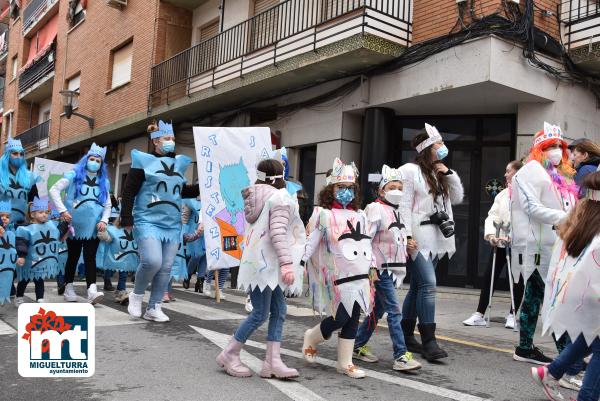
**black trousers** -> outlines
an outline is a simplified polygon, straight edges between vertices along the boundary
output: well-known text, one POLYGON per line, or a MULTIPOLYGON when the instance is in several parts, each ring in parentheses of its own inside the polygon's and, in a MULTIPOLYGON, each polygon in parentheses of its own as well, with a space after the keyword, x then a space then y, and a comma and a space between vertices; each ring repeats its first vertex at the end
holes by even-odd
MULTIPOLYGON (((36 301, 44 297, 44 280, 40 278, 41 279, 34 279, 36 299, 36 301)), ((22 280, 17 283, 16 296, 19 297, 23 297, 27 286, 30 280, 22 280)))
POLYGON ((331 316, 328 317, 321 322, 320 327, 323 338, 328 339, 330 338, 333 332, 341 328, 339 337, 343 339, 355 339, 357 332, 361 309, 358 303, 355 302, 351 315, 349 315, 343 305, 339 304, 335 318, 331 316))
POLYGON ((233 289, 237 289, 237 280, 239 272, 239 266, 234 267, 230 268, 230 274, 231 288, 233 289))
POLYGON ((65 284, 73 283, 77 264, 82 251, 83 249, 83 257, 86 273, 86 279, 87 287, 96 283, 96 255, 99 244, 99 239, 95 238, 95 239, 82 240, 76 239, 67 239, 67 245, 68 255, 65 270, 65 284))
MULTIPOLYGON (((477 312, 484 314, 488 306, 492 273, 493 251, 491 252, 489 261, 488 268, 485 272, 477 312)), ((498 279, 505 265, 508 269, 506 262, 506 248, 497 248, 496 263, 494 275, 494 282, 497 286, 498 279)), ((518 309, 522 300, 524 292, 524 285, 523 278, 521 275, 518 283, 514 284, 513 290, 514 294, 514 300, 516 308, 518 309)))

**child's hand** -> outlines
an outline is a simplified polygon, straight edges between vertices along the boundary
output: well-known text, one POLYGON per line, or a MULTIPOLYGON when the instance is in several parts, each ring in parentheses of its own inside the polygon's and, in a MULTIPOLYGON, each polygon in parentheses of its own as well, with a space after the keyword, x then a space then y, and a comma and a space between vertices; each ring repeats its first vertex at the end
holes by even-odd
POLYGON ((295 280, 295 277, 293 264, 289 264, 281 266, 282 280, 284 284, 288 285, 288 286, 293 284, 295 280))
POLYGON ((16 263, 17 263, 18 266, 23 266, 25 263, 25 258, 19 257, 21 258, 18 258, 16 263))
POLYGON ((1 225, 0 227, 0 236, 4 236, 5 232, 5 230, 1 225))
POLYGON ((418 245, 417 244, 416 240, 412 239, 408 239, 407 242, 407 248, 409 251, 413 251, 417 250, 418 245))
POLYGON ((204 226, 203 224, 199 224, 196 231, 199 235, 203 235, 204 233, 204 226))

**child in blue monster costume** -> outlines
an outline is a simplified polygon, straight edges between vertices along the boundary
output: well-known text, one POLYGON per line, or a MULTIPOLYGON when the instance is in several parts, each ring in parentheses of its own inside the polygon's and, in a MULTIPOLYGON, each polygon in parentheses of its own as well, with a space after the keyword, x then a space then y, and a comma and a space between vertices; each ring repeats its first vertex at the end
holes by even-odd
POLYGON ((19 305, 24 302, 23 295, 28 284, 32 279, 35 284, 36 302, 44 302, 44 279, 55 277, 60 269, 58 257, 58 244, 68 232, 68 225, 64 222, 49 221, 49 209, 47 200, 42 200, 36 197, 29 207, 29 218, 30 224, 25 226, 18 226, 16 234, 16 248, 18 256, 17 263, 17 276, 18 282, 16 296, 16 304, 19 305))
POLYGON ((55 183, 49 191, 50 197, 62 219, 71 224, 74 234, 67 240, 68 254, 65 270, 65 279, 66 285, 64 295, 65 302, 77 302, 77 297, 74 290, 73 283, 77 263, 82 252, 85 265, 88 301, 93 304, 99 303, 105 294, 98 291, 96 284, 96 255, 99 244, 97 233, 106 230, 111 209, 111 200, 109 194, 110 185, 105 161, 106 147, 99 147, 94 142, 86 155, 81 158, 72 171, 65 173, 64 177, 55 183), (61 198, 62 190, 66 193, 65 204, 61 198))
POLYGON ((119 211, 113 208, 111 215, 111 221, 106 231, 98 233, 98 237, 101 241, 97 255, 97 265, 105 270, 116 271, 120 272, 117 287, 115 294, 115 301, 125 306, 128 302, 128 295, 126 289, 126 281, 128 273, 136 271, 140 261, 138 251, 138 246, 134 239, 133 232, 122 227, 118 215, 119 211))
POLYGON ((0 201, 0 305, 10 301, 11 289, 13 282, 16 267, 17 257, 15 242, 15 234, 7 228, 10 224, 11 208, 11 201, 0 201))
POLYGON ((172 267, 176 257, 182 233, 181 213, 182 205, 182 198, 196 198, 199 194, 199 186, 186 185, 185 172, 191 161, 189 157, 175 154, 175 136, 171 124, 159 120, 158 124, 153 123, 147 128, 154 147, 153 153, 146 153, 136 150, 131 153, 132 165, 124 186, 122 200, 121 223, 127 229, 134 228, 134 234, 139 248, 140 264, 136 273, 134 292, 130 293, 128 311, 134 317, 142 317, 142 302, 146 288, 152 283, 151 293, 144 319, 157 322, 166 322, 170 319, 161 311, 161 300, 168 286, 172 267))
POLYGON ((203 231, 201 204, 200 200, 196 199, 183 199, 184 208, 183 206, 182 218, 184 235, 184 240, 186 248, 186 253, 189 259, 188 264, 188 278, 183 281, 184 288, 188 289, 192 274, 197 273, 197 279, 195 289, 196 293, 200 291, 204 279, 204 275, 206 268, 206 262, 205 247, 203 231))
POLYGON ((4 150, 4 153, 0 159, 0 200, 11 201, 10 229, 15 230, 17 226, 25 223, 28 203, 32 201, 38 194, 35 183, 41 178, 28 170, 24 156, 24 149, 20 140, 9 137, 4 150))

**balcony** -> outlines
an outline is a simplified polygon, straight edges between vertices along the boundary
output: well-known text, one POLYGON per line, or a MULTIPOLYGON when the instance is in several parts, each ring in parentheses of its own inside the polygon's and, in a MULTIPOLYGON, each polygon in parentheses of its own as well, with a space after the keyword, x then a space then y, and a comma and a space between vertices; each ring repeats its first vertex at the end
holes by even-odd
POLYGON ((55 50, 52 49, 35 61, 19 75, 19 82, 18 87, 19 95, 19 99, 35 102, 48 97, 52 92, 52 86, 55 69, 55 50))
POLYGON ((411 41, 412 0, 287 0, 263 12, 152 67, 149 100, 149 108, 169 104, 173 100, 186 97, 204 98, 237 89, 236 100, 242 100, 255 96, 258 91, 263 95, 280 93, 284 90, 339 77, 383 63, 401 54, 411 41))
POLYGON ((41 150, 48 146, 48 142, 51 119, 44 122, 25 131, 18 135, 16 139, 20 139, 26 152, 41 150))
POLYGON ((59 0, 31 0, 25 7, 22 14, 23 22, 22 31, 24 37, 31 38, 40 26, 41 27, 49 21, 52 17, 58 13, 59 0))
POLYGON ((561 7, 561 13, 560 18, 564 28, 564 43, 573 61, 581 67, 592 72, 600 73, 600 2, 587 0, 563 0, 561 7))
POLYGON ((6 30, 1 33, 0 34, 0 63, 4 62, 6 60, 8 52, 8 42, 9 32, 10 31, 6 30))

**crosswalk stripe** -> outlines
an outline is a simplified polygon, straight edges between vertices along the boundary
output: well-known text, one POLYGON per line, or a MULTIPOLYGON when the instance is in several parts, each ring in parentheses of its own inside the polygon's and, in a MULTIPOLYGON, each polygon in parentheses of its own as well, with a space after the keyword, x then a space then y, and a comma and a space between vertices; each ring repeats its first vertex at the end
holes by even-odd
POLYGON ((184 314, 193 317, 203 320, 222 320, 241 319, 245 319, 247 316, 226 311, 226 310, 215 308, 197 303, 186 301, 178 297, 177 301, 168 303, 162 303, 160 308, 184 314))
POLYGON ((16 330, 11 326, 2 320, 0 320, 0 335, 10 335, 16 333, 16 330))

